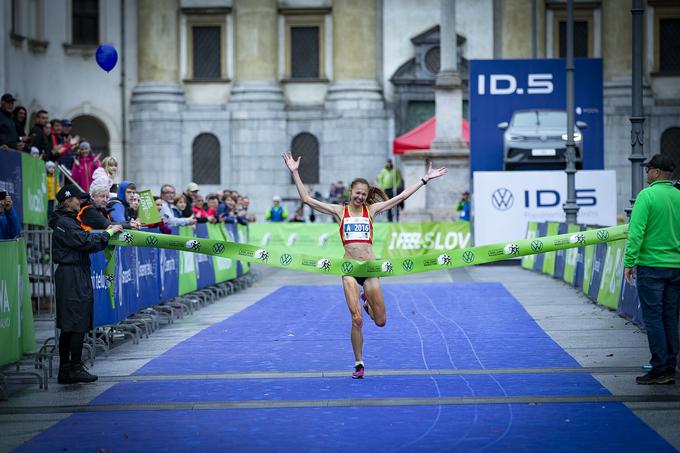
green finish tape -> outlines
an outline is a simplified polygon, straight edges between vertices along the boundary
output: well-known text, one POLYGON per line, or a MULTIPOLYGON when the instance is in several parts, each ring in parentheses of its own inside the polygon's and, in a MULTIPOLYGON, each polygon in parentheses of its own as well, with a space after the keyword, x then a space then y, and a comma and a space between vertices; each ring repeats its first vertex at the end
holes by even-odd
POLYGON ((324 274, 347 275, 358 277, 381 277, 396 276, 493 262, 528 255, 622 240, 627 239, 628 225, 618 226, 564 234, 468 248, 451 250, 443 252, 417 256, 396 257, 369 261, 361 261, 336 257, 326 257, 295 253, 283 249, 265 248, 254 245, 219 240, 160 234, 127 230, 110 239, 110 244, 115 245, 164 248, 205 254, 277 267, 324 274))

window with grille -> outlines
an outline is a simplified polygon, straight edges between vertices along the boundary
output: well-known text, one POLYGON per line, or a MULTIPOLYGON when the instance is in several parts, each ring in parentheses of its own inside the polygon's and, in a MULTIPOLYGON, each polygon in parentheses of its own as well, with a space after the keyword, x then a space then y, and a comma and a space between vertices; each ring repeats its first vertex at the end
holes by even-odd
POLYGON ((658 23, 659 25, 659 70, 662 72, 680 72, 680 18, 661 18, 658 23))
POLYGON ((426 52, 424 59, 424 63, 427 70, 431 73, 435 75, 439 74, 440 68, 440 47, 437 46, 430 49, 426 52))
POLYGON ((209 133, 204 133, 197 136, 194 141, 192 147, 192 180, 198 184, 220 184, 220 145, 216 136, 209 133))
POLYGON ((72 0, 72 44, 81 45, 97 45, 99 42, 99 0, 72 0))
POLYGON ((214 80, 222 78, 222 28, 216 25, 214 26, 193 26, 191 31, 192 33, 192 61, 193 79, 198 80, 214 80))
MULTIPOLYGON (((589 45, 588 31, 589 25, 587 21, 578 21, 574 20, 574 57, 588 57, 589 45)), ((566 58, 567 54, 567 25, 566 21, 559 21, 559 58, 566 58)))
POLYGON ((291 79, 318 79, 320 74, 319 67, 320 60, 319 47, 320 42, 319 35, 320 31, 318 26, 298 26, 290 28, 291 56, 291 79))
POLYGON ((676 169, 673 175, 674 179, 680 178, 680 127, 672 127, 662 132, 660 148, 661 150, 661 154, 668 156, 673 160, 676 166, 676 169))
POLYGON ((316 137, 309 133, 301 133, 293 138, 291 146, 291 153, 294 160, 302 155, 299 171, 300 177, 305 184, 319 184, 319 143, 316 137))

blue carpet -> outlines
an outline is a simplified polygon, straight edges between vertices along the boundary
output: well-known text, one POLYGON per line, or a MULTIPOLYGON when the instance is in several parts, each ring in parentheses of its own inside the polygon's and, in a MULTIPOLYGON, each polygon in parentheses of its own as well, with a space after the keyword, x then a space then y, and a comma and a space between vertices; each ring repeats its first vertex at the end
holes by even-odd
MULTIPOLYGON (((360 382, 348 378, 354 361, 349 340, 350 317, 340 287, 284 287, 245 310, 197 334, 145 365, 136 374, 175 374, 347 370, 347 377, 319 378, 122 381, 95 399, 92 404, 292 400, 370 398, 596 395, 610 394, 592 376, 580 373, 370 376, 373 369, 472 369, 578 367, 578 363, 539 328, 523 308, 500 284, 434 284, 430 285, 384 285, 389 322, 382 330, 366 321, 364 355, 368 377, 360 382)), ((358 448, 371 450, 434 451, 675 451, 665 441, 622 404, 507 404, 446 406, 344 407, 178 411, 140 411, 74 414, 31 440, 20 451, 262 451, 345 451, 358 448)))

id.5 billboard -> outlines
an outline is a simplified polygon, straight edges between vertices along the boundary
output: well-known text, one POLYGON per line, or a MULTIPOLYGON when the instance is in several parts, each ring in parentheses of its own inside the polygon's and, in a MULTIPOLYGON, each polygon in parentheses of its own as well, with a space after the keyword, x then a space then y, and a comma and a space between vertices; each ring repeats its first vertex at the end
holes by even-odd
MULTIPOLYGON (((566 59, 523 59, 519 60, 470 60, 470 139, 471 171, 564 169, 564 150, 566 146, 566 59)), ((575 59, 574 78, 577 168, 582 169, 604 169, 603 145, 603 88, 602 59, 575 59)))

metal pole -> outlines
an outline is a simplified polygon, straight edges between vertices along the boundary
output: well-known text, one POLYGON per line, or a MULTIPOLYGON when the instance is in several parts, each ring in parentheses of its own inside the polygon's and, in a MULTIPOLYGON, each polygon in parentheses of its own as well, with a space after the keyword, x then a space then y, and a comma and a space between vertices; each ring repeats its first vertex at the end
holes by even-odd
POLYGON ((536 12, 537 4, 537 0, 532 0, 531 5, 532 10, 531 13, 531 17, 532 23, 531 32, 532 58, 535 59, 537 58, 537 10, 536 12))
POLYGON ((642 72, 642 33, 644 9, 642 0, 633 0, 631 12, 632 16, 632 114, 630 118, 631 126, 631 154, 628 159, 631 163, 632 179, 630 206, 625 210, 629 218, 632 210, 632 206, 638 194, 643 189, 643 170, 641 165, 645 158, 644 153, 644 124, 642 92, 643 87, 642 72))
POLYGON ((567 7, 568 14, 567 23, 567 57, 566 68, 567 90, 566 98, 567 120, 567 139, 565 156, 566 160, 567 188, 567 199, 563 206, 567 224, 576 224, 579 208, 576 203, 575 182, 575 172, 576 174, 575 159, 574 124, 574 63, 573 40, 573 0, 568 0, 567 7))

